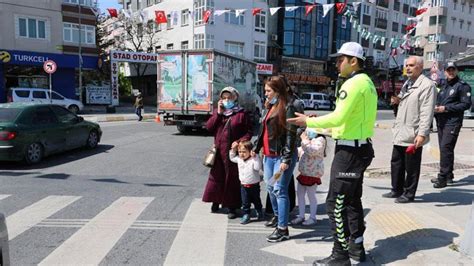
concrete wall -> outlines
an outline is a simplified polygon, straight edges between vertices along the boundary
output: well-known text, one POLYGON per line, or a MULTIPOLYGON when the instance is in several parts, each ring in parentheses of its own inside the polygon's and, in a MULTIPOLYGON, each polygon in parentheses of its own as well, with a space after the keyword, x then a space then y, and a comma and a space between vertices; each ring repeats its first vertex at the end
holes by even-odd
POLYGON ((0 2, 0 49, 17 50, 22 50, 38 52, 57 53, 61 53, 56 47, 63 44, 63 32, 61 7, 62 1, 43 1, 21 0, 5 0, 0 2), (18 36, 18 16, 23 16, 42 19, 46 20, 46 39, 35 39, 22 37, 18 36))

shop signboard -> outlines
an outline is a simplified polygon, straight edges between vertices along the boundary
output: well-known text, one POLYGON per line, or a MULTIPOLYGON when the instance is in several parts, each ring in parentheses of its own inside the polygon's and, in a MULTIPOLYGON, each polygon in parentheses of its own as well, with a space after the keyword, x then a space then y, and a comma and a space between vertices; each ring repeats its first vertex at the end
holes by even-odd
POLYGON ((110 87, 106 86, 87 86, 86 89, 86 98, 87 104, 101 104, 108 105, 112 104, 110 87))
POLYGON ((261 63, 257 64, 257 74, 268 75, 272 75, 273 73, 273 64, 264 64, 261 63))

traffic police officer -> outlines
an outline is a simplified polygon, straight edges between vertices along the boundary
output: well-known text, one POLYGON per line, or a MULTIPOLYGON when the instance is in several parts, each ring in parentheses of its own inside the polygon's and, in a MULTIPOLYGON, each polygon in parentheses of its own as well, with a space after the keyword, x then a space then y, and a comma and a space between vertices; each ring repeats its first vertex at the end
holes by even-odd
POLYGON ((353 42, 347 42, 342 45, 337 54, 337 65, 341 78, 346 78, 337 92, 336 109, 331 114, 312 118, 296 113, 297 117, 286 120, 291 123, 312 128, 332 128, 332 136, 336 141, 335 153, 330 173, 330 183, 326 202, 328 215, 330 219, 334 240, 333 253, 327 258, 315 261, 313 265, 351 265, 349 258, 359 261, 365 261, 365 251, 363 245, 363 234, 365 230, 363 207, 361 201, 363 177, 364 172, 370 164, 374 156, 374 152, 370 138, 373 134, 377 108, 377 95, 375 87, 368 75, 362 72, 364 60, 363 49, 360 44, 353 42))
POLYGON ((435 116, 437 124, 439 148, 440 148, 440 171, 437 178, 432 179, 434 188, 442 188, 446 187, 448 183, 452 183, 454 178, 453 174, 454 154, 454 150, 459 133, 462 126, 464 111, 470 108, 471 104, 471 89, 469 85, 458 77, 458 70, 454 62, 448 62, 445 69, 445 73, 447 81, 439 92, 437 98, 435 110, 435 116))

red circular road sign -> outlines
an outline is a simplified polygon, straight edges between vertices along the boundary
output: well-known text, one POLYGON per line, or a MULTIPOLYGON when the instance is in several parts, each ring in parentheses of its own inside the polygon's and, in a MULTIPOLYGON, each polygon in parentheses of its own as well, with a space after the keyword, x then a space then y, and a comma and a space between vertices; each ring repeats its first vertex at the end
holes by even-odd
POLYGON ((436 73, 432 73, 431 76, 432 81, 433 80, 437 80, 438 78, 438 74, 436 73))
POLYGON ((44 62, 43 67, 44 71, 49 74, 53 74, 57 69, 57 66, 55 62, 51 60, 48 60, 44 62))

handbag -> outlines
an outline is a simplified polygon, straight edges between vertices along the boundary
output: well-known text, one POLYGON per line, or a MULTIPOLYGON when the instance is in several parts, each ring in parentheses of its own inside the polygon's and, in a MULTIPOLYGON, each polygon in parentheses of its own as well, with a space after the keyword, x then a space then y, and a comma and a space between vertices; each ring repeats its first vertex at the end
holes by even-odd
MULTIPOLYGON (((203 165, 207 167, 212 168, 214 164, 216 156, 217 150, 215 144, 213 144, 206 154, 203 161, 203 165)), ((228 125, 230 130, 230 124, 231 118, 229 118, 226 123, 224 127, 228 127, 228 125)))
POLYGON ((216 156, 216 152, 217 152, 215 145, 212 145, 212 146, 208 151, 205 156, 203 161, 203 165, 207 167, 212 168, 214 164, 216 156))

